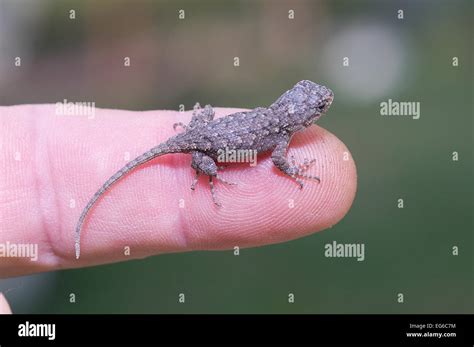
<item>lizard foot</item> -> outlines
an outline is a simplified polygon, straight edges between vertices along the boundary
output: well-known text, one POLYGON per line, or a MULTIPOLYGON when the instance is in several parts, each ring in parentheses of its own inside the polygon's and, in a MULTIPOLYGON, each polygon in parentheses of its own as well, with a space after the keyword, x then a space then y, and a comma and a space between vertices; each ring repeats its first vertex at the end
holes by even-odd
POLYGON ((303 162, 304 163, 297 164, 295 159, 294 156, 291 156, 291 162, 293 166, 293 172, 294 172, 292 176, 300 186, 300 189, 304 188, 303 187, 303 183, 302 181, 298 179, 298 177, 306 179, 318 180, 316 181, 320 182, 320 178, 317 176, 309 175, 305 173, 316 161, 315 159, 311 159, 311 160, 305 158, 303 162))
POLYGON ((176 131, 178 127, 180 127, 184 130, 187 130, 187 126, 181 122, 176 122, 178 123, 174 123, 173 126, 173 130, 176 131))
POLYGON ((235 185, 237 184, 233 182, 229 182, 220 177, 220 176, 217 175, 214 177, 223 183, 230 185, 235 185))

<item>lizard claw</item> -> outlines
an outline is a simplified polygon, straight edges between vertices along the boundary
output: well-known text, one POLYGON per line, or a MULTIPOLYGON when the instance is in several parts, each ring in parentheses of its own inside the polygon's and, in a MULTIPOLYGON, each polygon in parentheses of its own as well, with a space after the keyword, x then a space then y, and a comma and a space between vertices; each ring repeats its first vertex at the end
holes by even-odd
POLYGON ((201 106, 199 102, 196 102, 196 103, 193 107, 194 110, 198 110, 201 109, 201 106))
POLYGON ((317 180, 319 182, 321 181, 319 177, 317 176, 313 176, 302 174, 297 174, 297 176, 307 179, 317 180))
POLYGON ((176 122, 178 123, 174 123, 173 125, 173 129, 175 132, 177 128, 180 127, 184 129, 185 130, 187 130, 187 126, 185 125, 181 122, 176 122))
POLYGON ((299 185, 300 190, 302 190, 304 186, 304 184, 301 180, 297 179, 296 180, 296 181, 299 185))
MULTIPOLYGON (((294 171, 295 169, 294 177, 292 177, 296 179, 296 176, 307 179, 311 179, 316 180, 320 183, 320 179, 318 176, 314 176, 306 174, 305 173, 310 167, 312 165, 317 161, 314 159, 308 160, 310 159, 305 158, 302 164, 296 164, 296 161, 295 161, 293 156, 291 156, 291 161, 293 165, 294 171)), ((300 187, 302 188, 302 186, 300 183, 300 187)))
POLYGON ((302 182, 299 178, 295 177, 298 175, 296 174, 295 174, 291 175, 291 176, 299 186, 300 189, 303 189, 304 184, 303 181, 302 182))
POLYGON ((229 182, 225 180, 219 176, 216 175, 215 177, 217 177, 215 178, 222 182, 229 185, 237 185, 237 184, 233 182, 229 182))

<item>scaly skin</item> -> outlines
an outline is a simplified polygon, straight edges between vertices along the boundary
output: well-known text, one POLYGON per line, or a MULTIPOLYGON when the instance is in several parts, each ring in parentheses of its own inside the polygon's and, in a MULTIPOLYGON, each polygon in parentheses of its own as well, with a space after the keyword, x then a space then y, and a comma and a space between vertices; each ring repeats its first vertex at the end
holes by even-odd
POLYGON ((304 80, 299 82, 291 89, 286 92, 267 108, 260 107, 246 112, 239 112, 214 120, 214 112, 208 104, 202 111, 197 106, 191 121, 187 127, 179 123, 186 131, 171 138, 131 161, 106 181, 90 200, 82 212, 76 227, 76 259, 80 258, 80 238, 82 226, 89 211, 100 197, 116 182, 128 173, 143 164, 161 155, 173 153, 192 153, 192 167, 197 171, 192 187, 194 188, 198 175, 203 174, 208 175, 212 196, 215 204, 220 205, 216 200, 213 179, 215 178, 230 184, 218 176, 218 167, 216 163, 220 151, 225 149, 232 150, 252 150, 260 153, 272 150, 272 161, 277 168, 294 179, 303 189, 303 183, 299 177, 319 180, 319 177, 305 175, 304 172, 315 160, 307 160, 301 165, 288 161, 286 157, 286 152, 293 134, 306 128, 315 122, 331 105, 333 98, 333 91, 310 81, 304 80))

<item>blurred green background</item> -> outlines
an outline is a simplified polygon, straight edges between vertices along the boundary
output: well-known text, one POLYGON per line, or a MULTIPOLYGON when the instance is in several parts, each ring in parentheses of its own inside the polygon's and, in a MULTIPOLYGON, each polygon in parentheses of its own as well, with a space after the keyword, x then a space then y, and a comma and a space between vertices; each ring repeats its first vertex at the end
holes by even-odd
POLYGON ((44 1, 0 0, 0 104, 51 103, 62 101, 94 101, 97 107, 137 110, 190 108, 197 101, 218 106, 250 108, 268 104, 300 79, 309 79, 332 88, 336 97, 328 115, 317 123, 338 136, 350 148, 358 169, 358 191, 354 205, 346 217, 331 229, 283 244, 243 250, 238 257, 231 251, 164 255, 124 263, 3 280, 0 289, 5 290, 15 313, 442 313, 473 313, 473 168, 472 1, 260 1, 183 1, 107 0, 44 1), (421 102, 421 118, 380 116, 380 103, 388 100, 421 102), (365 261, 359 262, 352 258, 325 258, 324 245, 332 242, 365 244, 365 261), (13 65, 16 56, 23 57, 21 70, 13 65), (178 304, 178 293, 186 293, 186 304, 178 304), (69 293, 76 293, 77 303, 69 304, 69 293), (123 67, 124 57, 131 57, 131 67, 123 67), (404 303, 397 303, 397 293, 404 293, 404 303), (289 292, 295 294, 295 304, 288 303, 289 292), (397 199, 404 199, 405 208, 397 208, 397 199), (452 152, 459 152, 459 161, 452 161, 452 152), (453 246, 459 247, 459 256, 452 255, 453 246), (240 57, 240 66, 234 67, 234 57, 240 57), (185 19, 178 18, 180 8, 185 11, 185 19), (343 66, 343 57, 349 57, 349 66, 343 66), (453 57, 459 57, 459 66, 453 66, 453 57), (71 21, 69 10, 75 10, 75 19, 71 21), (294 10, 294 19, 289 18, 290 10, 294 10), (404 19, 398 18, 400 8, 404 19))

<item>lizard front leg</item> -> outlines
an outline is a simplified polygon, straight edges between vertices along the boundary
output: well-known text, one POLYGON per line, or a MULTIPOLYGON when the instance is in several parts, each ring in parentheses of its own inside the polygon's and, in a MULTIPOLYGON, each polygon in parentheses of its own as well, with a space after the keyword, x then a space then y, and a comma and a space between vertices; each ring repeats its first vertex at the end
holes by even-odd
POLYGON ((276 142, 277 143, 272 153, 271 157, 274 165, 284 173, 293 178, 299 185, 301 190, 304 185, 302 180, 298 177, 310 179, 314 179, 320 181, 319 177, 307 175, 303 173, 316 161, 314 159, 312 160, 305 159, 303 164, 297 165, 293 157, 291 163, 287 160, 286 156, 287 148, 292 137, 285 135, 278 138, 276 142))

